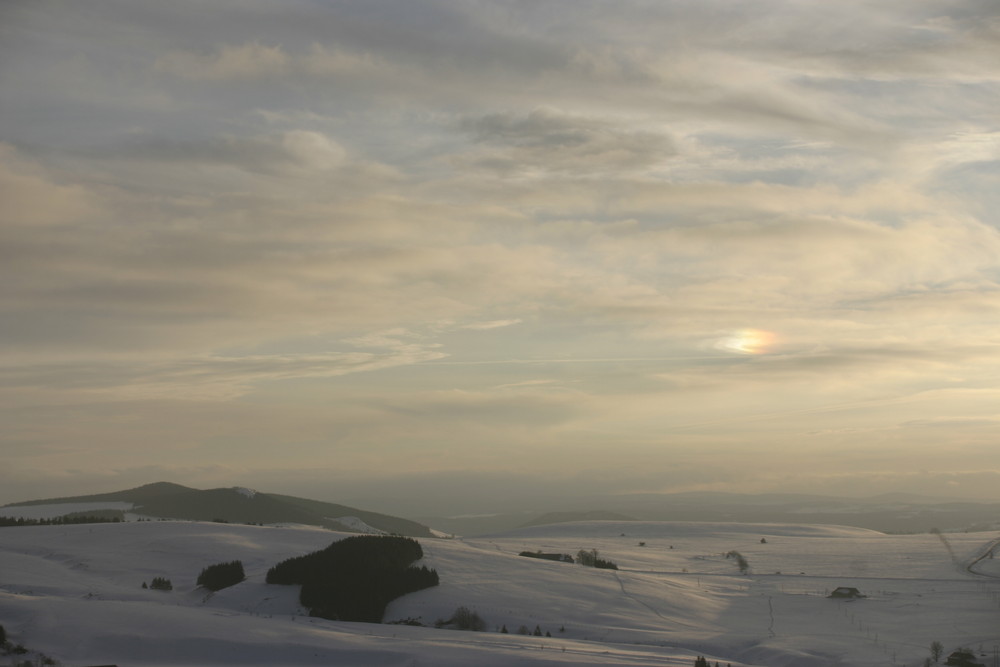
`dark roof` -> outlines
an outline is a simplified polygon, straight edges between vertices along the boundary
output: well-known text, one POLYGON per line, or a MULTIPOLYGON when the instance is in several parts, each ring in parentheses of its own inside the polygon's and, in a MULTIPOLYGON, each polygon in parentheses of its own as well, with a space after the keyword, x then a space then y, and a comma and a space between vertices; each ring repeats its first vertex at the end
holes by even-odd
POLYGON ((830 595, 830 597, 843 597, 862 598, 864 597, 856 587, 846 587, 842 586, 835 589, 830 595))
POLYGON ((948 658, 944 664, 955 667, 983 667, 982 663, 976 662, 974 654, 968 650, 960 649, 953 652, 948 658))

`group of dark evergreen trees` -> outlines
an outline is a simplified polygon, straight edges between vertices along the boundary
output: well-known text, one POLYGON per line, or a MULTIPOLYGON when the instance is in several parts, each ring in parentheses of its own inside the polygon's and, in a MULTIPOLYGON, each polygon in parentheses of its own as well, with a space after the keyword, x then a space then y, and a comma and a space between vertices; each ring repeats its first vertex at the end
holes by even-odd
MULTIPOLYGON (((197 579, 196 584, 212 591, 218 591, 246 580, 242 562, 238 560, 208 566, 203 568, 197 579)), ((172 582, 168 579, 163 577, 154 577, 150 585, 143 581, 142 588, 165 591, 173 590, 172 582)))
MULTIPOLYGON (((30 651, 21 644, 15 644, 8 640, 7 634, 4 626, 0 625, 0 654, 7 655, 5 654, 22 655, 26 654, 30 651)), ((42 653, 40 660, 49 660, 49 662, 40 662, 37 664, 57 664, 42 653)), ((21 663, 16 660, 12 664, 17 665, 21 663)), ((35 662, 30 662, 29 665, 35 665, 35 662)))
POLYGON ((238 560, 222 563, 205 567, 200 573, 196 582, 197 586, 202 586, 212 591, 218 591, 241 582, 246 578, 242 562, 238 560))
POLYGON ((577 563, 587 566, 603 569, 609 569, 618 570, 617 564, 609 560, 603 559, 599 557, 599 552, 595 549, 591 549, 590 551, 584 550, 579 551, 576 559, 577 563))
POLYGON ((577 554, 575 560, 570 554, 523 551, 519 553, 519 556, 562 562, 572 563, 575 562, 582 565, 603 569, 618 569, 617 564, 612 561, 600 558, 598 551, 596 549, 586 550, 581 549, 577 554))
MULTIPOLYGON (((162 577, 154 577, 148 587, 153 590, 170 591, 173 589, 172 583, 169 579, 162 577)), ((147 588, 146 582, 143 583, 143 588, 147 588)))
MULTIPOLYGON (((389 602, 402 595, 438 585, 439 579, 437 572, 426 567, 411 567, 412 563, 424 557, 422 547, 416 540, 398 536, 380 536, 365 535, 345 538, 334 542, 327 548, 280 562, 267 572, 266 582, 270 584, 301 584, 300 603, 309 609, 311 615, 328 619, 380 623, 389 602)), ((197 585, 216 592, 246 579, 242 561, 235 560, 204 567, 197 579, 197 585)), ((172 582, 164 577, 155 577, 149 585, 144 582, 141 587, 157 590, 172 590, 172 582)))
POLYGON ((541 559, 559 562, 573 563, 574 561, 573 557, 569 554, 555 553, 546 553, 539 551, 534 552, 528 551, 521 551, 519 556, 541 559))
MULTIPOLYGON (((539 637, 543 636, 542 630, 538 624, 532 633, 526 625, 521 625, 517 630, 517 634, 524 635, 531 635, 539 637)), ((508 628, 504 624, 500 630, 500 634, 509 634, 508 628)), ((544 634, 545 637, 550 637, 552 636, 550 631, 546 631, 544 634)), ((564 629, 559 630, 564 632, 564 629)))
POLYGON ((436 571, 425 567, 415 568, 410 565, 424 556, 422 548, 416 540, 398 536, 376 536, 366 535, 344 538, 319 551, 285 560, 272 567, 265 576, 268 584, 301 584, 300 603, 309 609, 311 615, 332 620, 356 621, 380 623, 389 602, 402 595, 438 585, 439 579, 436 571))
MULTIPOLYGON (((706 658, 702 656, 698 656, 694 662, 695 667, 711 667, 710 663, 708 662, 706 658)), ((715 667, 720 667, 720 664, 717 660, 715 663, 715 667)), ((727 667, 729 667, 729 663, 727 663, 727 667)))

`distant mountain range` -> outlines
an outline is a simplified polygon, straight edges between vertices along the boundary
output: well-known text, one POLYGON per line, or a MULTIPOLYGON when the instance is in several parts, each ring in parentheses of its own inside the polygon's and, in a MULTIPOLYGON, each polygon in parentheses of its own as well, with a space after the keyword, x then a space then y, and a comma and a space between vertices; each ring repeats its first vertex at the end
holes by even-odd
POLYGON ((284 495, 259 492, 241 487, 201 490, 167 482, 158 482, 127 490, 91 495, 33 500, 0 507, 0 515, 4 515, 4 509, 45 505, 67 505, 67 514, 80 514, 73 505, 117 502, 132 503, 132 512, 156 518, 262 524, 291 523, 320 526, 333 530, 349 532, 377 532, 419 537, 434 537, 432 531, 426 526, 414 521, 337 504, 284 495))
MULTIPOLYGON (((499 533, 522 527, 585 520, 617 520, 767 523, 819 524, 853 526, 891 533, 924 533, 936 528, 945 531, 1000 529, 1000 503, 960 501, 920 497, 908 494, 889 494, 868 498, 844 498, 799 494, 740 494, 695 492, 697 493, 598 495, 570 498, 548 499, 552 504, 600 507, 601 511, 563 511, 541 514, 533 510, 512 508, 487 514, 470 514, 459 516, 416 516, 418 520, 448 532, 468 536, 499 533)), ((535 500, 533 504, 544 506, 546 500, 535 500)))
POLYGON ((569 512, 552 512, 539 516, 520 525, 522 528, 563 523, 589 521, 637 521, 634 517, 614 512, 597 510, 595 511, 569 512))
POLYGON ((90 495, 27 501, 0 507, 0 516, 18 514, 9 508, 45 505, 66 505, 65 512, 58 508, 46 512, 46 517, 77 514, 111 516, 121 512, 113 503, 124 503, 128 511, 148 517, 261 524, 292 523, 318 526, 345 532, 379 532, 417 537, 436 536, 429 526, 451 534, 468 536, 498 533, 529 526, 582 521, 686 521, 705 522, 827 524, 853 526, 894 533, 920 533, 936 528, 946 531, 1000 529, 1000 503, 957 501, 891 493, 871 498, 842 498, 797 494, 752 494, 702 493, 601 495, 535 500, 536 509, 505 507, 493 512, 455 516, 418 516, 411 520, 337 504, 291 496, 261 492, 239 487, 201 490, 163 481, 122 491, 90 495), (95 510, 94 504, 107 503, 109 509, 95 510), (543 511, 546 506, 559 511, 543 511))

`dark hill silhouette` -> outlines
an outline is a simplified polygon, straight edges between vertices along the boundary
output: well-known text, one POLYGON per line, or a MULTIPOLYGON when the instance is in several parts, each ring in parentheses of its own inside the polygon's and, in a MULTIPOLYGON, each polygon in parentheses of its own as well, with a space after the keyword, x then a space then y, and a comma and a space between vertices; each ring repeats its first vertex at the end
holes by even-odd
POLYGON ((195 489, 168 482, 157 482, 126 490, 82 496, 61 497, 10 503, 9 506, 21 506, 92 502, 131 502, 138 505, 159 497, 185 492, 195 491, 195 489))
POLYGON ((209 521, 218 520, 234 523, 296 523, 320 526, 344 532, 358 532, 352 527, 335 520, 342 517, 356 517, 371 527, 384 532, 416 537, 434 537, 429 528, 417 522, 346 506, 290 496, 255 492, 243 492, 236 488, 200 490, 166 482, 159 482, 127 490, 100 494, 35 500, 12 504, 18 506, 31 505, 119 501, 133 503, 135 512, 157 518, 209 521))
POLYGON ((137 511, 146 515, 164 518, 177 518, 201 521, 221 520, 233 523, 299 523, 317 525, 339 530, 346 530, 343 525, 271 498, 268 494, 258 493, 249 497, 231 487, 206 490, 193 490, 154 498, 142 504, 137 511))

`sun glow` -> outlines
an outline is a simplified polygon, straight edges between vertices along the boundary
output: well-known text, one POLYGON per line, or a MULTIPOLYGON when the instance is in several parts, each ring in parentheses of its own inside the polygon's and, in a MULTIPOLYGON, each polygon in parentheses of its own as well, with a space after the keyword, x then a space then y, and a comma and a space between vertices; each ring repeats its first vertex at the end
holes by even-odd
POLYGON ((758 355, 767 353, 777 337, 772 332, 754 329, 746 329, 734 332, 729 336, 718 341, 716 348, 730 352, 751 355, 758 355))

